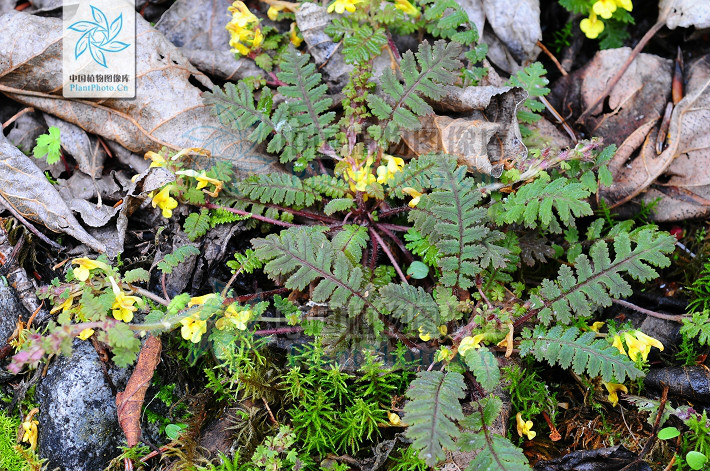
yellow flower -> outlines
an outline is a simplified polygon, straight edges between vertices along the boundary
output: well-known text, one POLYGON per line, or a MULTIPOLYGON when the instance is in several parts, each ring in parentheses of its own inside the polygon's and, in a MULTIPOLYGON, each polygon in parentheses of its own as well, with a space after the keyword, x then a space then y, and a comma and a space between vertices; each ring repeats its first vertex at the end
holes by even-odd
POLYGON ((625 331, 624 337, 625 342, 628 349, 628 357, 634 361, 638 359, 638 354, 643 354, 644 350, 644 344, 638 340, 629 333, 625 331))
POLYGON ((640 330, 636 330, 634 334, 639 341, 644 343, 650 347, 655 347, 662 351, 664 350, 664 346, 659 340, 649 336, 645 334, 640 330))
POLYGON ((633 8, 632 0, 616 0, 616 4, 620 7, 630 12, 634 9, 633 8))
POLYGON ((536 436, 536 432, 532 431, 533 424, 532 420, 524 421, 520 412, 516 413, 517 431, 520 437, 524 435, 527 436, 528 440, 532 440, 536 436))
POLYGON ((614 408, 618 403, 618 391, 623 391, 624 393, 628 393, 628 389, 623 384, 613 383, 609 383, 603 382, 604 385, 608 392, 608 399, 614 408))
POLYGON ((420 11, 407 0, 395 0, 395 7, 411 17, 416 17, 420 16, 420 11))
POLYGON ((145 154, 144 158, 152 161, 149 167, 165 167, 167 163, 166 159, 161 155, 154 152, 150 151, 145 154))
POLYGON ((77 337, 82 340, 86 340, 91 337, 94 333, 94 329, 88 328, 86 328, 81 331, 77 337))
POLYGON ((133 305, 141 299, 135 296, 126 295, 118 285, 113 277, 109 277, 115 297, 112 307, 112 313, 115 319, 129 323, 133 318, 133 314, 137 309, 137 307, 133 305))
POLYGON ((32 420, 30 415, 22 424, 22 428, 24 432, 21 442, 29 443, 32 450, 35 450, 37 446, 38 430, 38 420, 32 420))
POLYGON ((394 412, 388 412, 388 418, 391 425, 393 425, 397 426, 401 424, 401 419, 399 415, 394 412))
POLYGON ((410 187, 404 187, 403 186, 402 191, 413 198, 408 204, 410 207, 414 208, 418 204, 423 193, 420 192, 410 187))
POLYGON ((436 356, 435 361, 439 362, 448 361, 453 357, 453 353, 449 348, 445 347, 441 347, 437 353, 436 356))
POLYGON ((236 303, 232 303, 225 311, 224 316, 215 322, 215 327, 220 330, 224 330, 226 328, 231 326, 235 327, 239 330, 246 330, 248 321, 249 322, 253 314, 250 309, 244 309, 236 303))
POLYGON ((196 297, 192 297, 188 303, 187 307, 191 307, 197 305, 202 305, 208 300, 214 297, 216 297, 216 293, 210 293, 208 294, 196 297))
MULTIPOLYGON (((70 295, 67 299, 62 302, 62 303, 55 306, 51 309, 50 314, 54 314, 60 310, 64 313, 68 312, 72 307, 75 295, 70 295)), ((76 269, 75 271, 75 276, 76 274, 76 269)))
POLYGON ((596 322, 595 322, 588 328, 592 331, 599 333, 600 329, 604 326, 605 323, 600 321, 596 322))
MULTIPOLYGON (((376 182, 376 178, 371 171, 371 166, 373 162, 373 158, 369 156, 361 167, 361 163, 356 160, 354 164, 348 167, 345 176, 349 183, 351 191, 356 191, 365 192, 367 186, 376 182)), ((366 200, 368 195, 366 193, 363 198, 366 200)))
POLYGON ((275 21, 277 20, 279 12, 287 8, 283 5, 281 5, 276 4, 270 6, 267 12, 267 15, 270 20, 275 21))
POLYGON ((431 335, 429 333, 425 333, 422 326, 420 326, 418 330, 419 330, 419 337, 422 341, 426 342, 430 340, 431 339, 431 335))
POLYGON ((464 355, 468 350, 481 348, 480 342, 484 339, 484 334, 478 334, 472 337, 470 336, 464 337, 459 345, 458 351, 460 355, 464 355))
POLYGON ((585 34, 588 38, 593 39, 597 38, 600 33, 604 30, 604 23, 600 20, 598 20, 597 16, 593 11, 588 18, 583 19, 580 23, 580 28, 585 34))
POLYGON ((174 172, 178 175, 183 175, 191 177, 195 179, 198 183, 196 187, 197 189, 201 189, 205 188, 209 184, 214 185, 215 189, 211 192, 207 190, 202 191, 212 197, 217 197, 219 193, 223 187, 223 182, 215 178, 207 177, 205 171, 199 172, 199 173, 193 170, 181 170, 181 171, 174 172))
POLYGON ((72 259, 72 264, 75 264, 79 266, 73 269, 74 277, 79 280, 85 282, 89 278, 90 274, 90 270, 97 269, 101 269, 105 271, 110 271, 110 267, 105 263, 87 258, 78 258, 73 260, 72 259))
POLYGON ((193 343, 198 343, 205 332, 206 334, 207 326, 207 322, 200 319, 200 313, 196 312, 191 315, 180 320, 181 326, 181 335, 185 340, 189 340, 193 343))
POLYGON ((177 207, 178 203, 175 199, 170 196, 170 190, 172 189, 172 185, 166 185, 165 187, 152 197, 152 206, 155 208, 157 205, 162 211, 162 216, 169 219, 172 215, 172 210, 177 207))
POLYGON ((616 10, 617 8, 617 4, 616 0, 599 0, 594 3, 592 9, 595 14, 600 16, 605 19, 609 19, 616 10))
POLYGON ((335 13, 342 14, 346 11, 353 13, 356 9, 356 5, 363 2, 365 0, 336 0, 328 7, 327 12, 332 13, 335 9, 335 13))
POLYGON ((620 335, 616 335, 613 337, 613 341, 612 346, 616 347, 618 349, 620 354, 625 355, 626 355, 626 351, 624 348, 620 335))
POLYGON ((448 331, 448 329, 446 325, 445 324, 438 326, 438 329, 441 335, 443 336, 447 335, 448 331))
POLYGON ((297 26, 295 22, 292 22, 290 26, 290 40, 292 44, 296 47, 299 47, 303 41, 303 38, 298 34, 296 30, 296 26, 297 26))
POLYGON ((384 157, 385 161, 387 162, 386 165, 380 165, 377 169, 377 183, 384 184, 391 180, 397 172, 401 171, 404 165, 404 159, 385 154, 384 157))
MULTIPOLYGON (((235 1, 229 9, 232 14, 232 18, 226 27, 231 36, 230 43, 232 50, 238 52, 243 55, 248 55, 253 49, 258 49, 263 42, 263 35, 261 32, 259 19, 252 13, 249 10, 243 2, 239 1, 235 1)), ((268 14, 270 18, 273 13, 270 9, 268 14)))

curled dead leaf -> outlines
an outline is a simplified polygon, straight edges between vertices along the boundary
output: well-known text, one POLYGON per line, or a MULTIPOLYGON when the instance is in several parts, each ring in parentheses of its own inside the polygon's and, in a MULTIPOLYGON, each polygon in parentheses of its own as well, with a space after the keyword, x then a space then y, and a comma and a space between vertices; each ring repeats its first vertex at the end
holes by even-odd
POLYGON ((141 433, 140 420, 141 410, 145 397, 146 392, 149 386, 155 370, 160 360, 162 345, 159 337, 150 336, 146 341, 141 349, 136 366, 123 392, 119 392, 116 396, 117 413, 119 422, 127 441, 129 447, 139 444, 141 433))

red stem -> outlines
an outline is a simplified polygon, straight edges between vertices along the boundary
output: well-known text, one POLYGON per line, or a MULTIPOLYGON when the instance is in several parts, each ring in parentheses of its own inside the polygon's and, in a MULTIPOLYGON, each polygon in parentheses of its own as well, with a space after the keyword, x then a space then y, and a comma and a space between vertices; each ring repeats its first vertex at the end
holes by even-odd
POLYGON ((372 236, 378 243, 382 248, 382 249, 388 257, 404 284, 409 284, 405 276, 394 257, 392 253, 386 245, 380 236, 374 228, 370 228, 370 232, 372 236))

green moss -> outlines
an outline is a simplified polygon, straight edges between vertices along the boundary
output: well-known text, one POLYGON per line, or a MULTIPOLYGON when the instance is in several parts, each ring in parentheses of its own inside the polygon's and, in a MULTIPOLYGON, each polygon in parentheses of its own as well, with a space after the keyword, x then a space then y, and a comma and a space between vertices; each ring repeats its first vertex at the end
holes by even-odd
POLYGON ((17 419, 9 417, 2 411, 0 411, 0 469, 8 471, 29 471, 38 468, 36 459, 31 451, 20 448, 17 444, 17 434, 21 422, 17 419), (29 457, 33 462, 27 461, 29 457))

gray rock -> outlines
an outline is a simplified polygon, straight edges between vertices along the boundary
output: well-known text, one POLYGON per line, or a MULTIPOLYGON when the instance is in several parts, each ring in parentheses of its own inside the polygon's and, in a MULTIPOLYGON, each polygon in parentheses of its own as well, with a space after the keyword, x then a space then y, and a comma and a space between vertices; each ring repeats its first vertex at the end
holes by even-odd
POLYGON ((13 333, 17 324, 19 315, 26 321, 28 318, 28 314, 26 310, 22 305, 13 288, 6 285, 4 281, 0 281, 0 347, 6 344, 7 340, 13 333))
POLYGON ((120 453, 118 447, 122 444, 123 436, 117 419, 115 397, 107 381, 98 355, 89 341, 74 340, 73 352, 70 357, 61 356, 52 364, 37 390, 37 399, 40 405, 39 424, 39 456, 48 460, 48 469, 58 468, 64 471, 92 471, 104 469, 112 458, 120 453))

